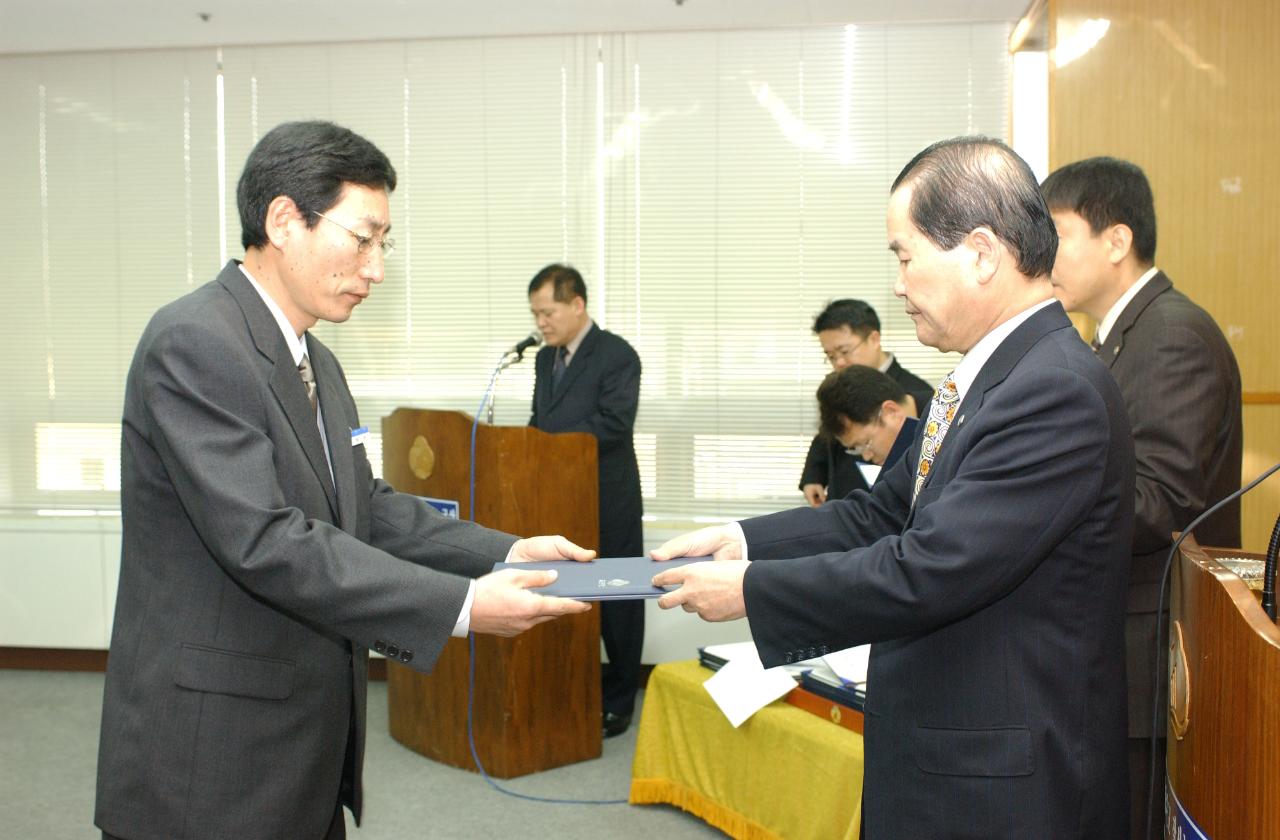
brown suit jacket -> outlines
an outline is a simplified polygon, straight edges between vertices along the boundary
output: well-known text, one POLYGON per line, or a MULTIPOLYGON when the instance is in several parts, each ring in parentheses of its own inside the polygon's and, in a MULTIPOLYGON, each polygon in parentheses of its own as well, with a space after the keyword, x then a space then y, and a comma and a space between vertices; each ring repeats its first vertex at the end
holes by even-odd
MULTIPOLYGON (((1161 272, 1156 274, 1125 308, 1098 352, 1120 386, 1133 432, 1136 460, 1136 495, 1132 574, 1127 607, 1129 618, 1127 631, 1131 737, 1150 737, 1153 681, 1158 664, 1153 658, 1160 580, 1174 531, 1182 530, 1196 516, 1240 487, 1242 450, 1241 380, 1234 354, 1213 318, 1184 295, 1161 272)), ((1240 546, 1240 508, 1237 500, 1197 527, 1196 538, 1202 545, 1240 546)))

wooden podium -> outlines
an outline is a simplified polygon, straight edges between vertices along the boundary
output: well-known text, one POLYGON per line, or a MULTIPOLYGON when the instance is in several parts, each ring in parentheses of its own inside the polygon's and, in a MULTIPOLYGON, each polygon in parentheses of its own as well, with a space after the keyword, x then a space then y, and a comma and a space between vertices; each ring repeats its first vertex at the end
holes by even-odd
MULTIPOLYGON (((481 635, 475 636, 474 733, 477 754, 489 776, 509 778, 601 756, 601 724, 599 611, 588 613, 554 619, 510 639, 481 635)), ((597 548, 598 529, 596 440, 589 433, 550 434, 528 427, 501 427, 482 424, 477 429, 475 505, 477 523, 518 535, 560 534, 584 547, 597 548)), ((469 652, 467 639, 450 639, 429 676, 388 660, 389 733, 400 743, 438 762, 476 771, 467 737, 469 652)), ((383 419, 383 477, 400 491, 458 502, 461 518, 469 518, 469 483, 472 418, 461 412, 401 409, 383 419)))
POLYGON ((1170 626, 1170 695, 1166 837, 1208 837, 1214 840, 1272 840, 1280 836, 1280 630, 1263 613, 1258 592, 1217 562, 1217 558, 1263 559, 1257 555, 1232 550, 1204 549, 1187 539, 1173 568, 1170 626))

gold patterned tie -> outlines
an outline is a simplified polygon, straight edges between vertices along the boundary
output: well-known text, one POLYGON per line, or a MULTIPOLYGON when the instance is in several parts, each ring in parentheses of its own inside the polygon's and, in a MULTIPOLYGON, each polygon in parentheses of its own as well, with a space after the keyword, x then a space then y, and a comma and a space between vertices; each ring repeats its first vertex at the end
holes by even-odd
POLYGON ((942 442, 953 420, 959 401, 959 393, 952 374, 948 374, 938 387, 930 404, 926 421, 912 498, 913 505, 928 476, 933 463, 939 454, 942 442))
POLYGON ((313 414, 315 414, 318 406, 317 387, 315 377, 308 356, 304 353, 298 366, 298 370, 306 391, 307 396, 312 409, 313 414))

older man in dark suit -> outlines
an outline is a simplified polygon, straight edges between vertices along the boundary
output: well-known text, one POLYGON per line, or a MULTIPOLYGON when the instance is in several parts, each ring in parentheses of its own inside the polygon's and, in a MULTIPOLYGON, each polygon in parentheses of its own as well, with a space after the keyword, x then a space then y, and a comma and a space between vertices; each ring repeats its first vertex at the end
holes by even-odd
POLYGON ((887 218, 890 247, 900 261, 896 289, 924 344, 965 354, 930 402, 919 441, 871 489, 816 508, 802 508, 696 532, 667 543, 654 556, 715 553, 717 560, 663 571, 654 583, 682 585, 659 600, 715 620, 746 616, 765 665, 789 662, 859 643, 873 642, 868 677, 863 823, 867 839, 1122 838, 1127 832, 1123 618, 1133 517, 1133 450, 1124 406, 1114 381, 1074 331, 1049 283, 1057 238, 1031 169, 1001 142, 980 138, 960 138, 932 145, 907 164, 892 187, 887 218))
MULTIPOLYGON (((536 356, 533 407, 529 425, 548 432, 588 432, 598 442, 599 499, 599 552, 606 557, 635 557, 643 553, 642 498, 633 434, 640 392, 641 361, 634 349, 622 338, 595 325, 587 311, 587 289, 581 274, 571 266, 552 263, 539 271, 528 285, 529 306, 546 344, 536 356)), ((644 632, 644 601, 610 601, 601 604, 601 634, 609 661, 602 669, 602 731, 605 737, 618 736, 630 726, 640 679, 644 632)))
MULTIPOLYGON (((1211 316, 1173 287, 1168 277, 1154 265, 1157 235, 1153 196, 1145 174, 1134 163, 1100 156, 1070 164, 1052 173, 1042 187, 1061 240, 1052 276, 1057 297, 1069 311, 1083 312, 1099 322, 1094 347, 1119 384, 1133 431, 1137 465, 1135 527, 1127 623, 1131 780, 1134 838, 1146 836, 1149 813, 1160 814, 1164 776, 1167 651, 1155 660, 1155 635, 1168 614, 1157 615, 1160 581, 1173 533, 1240 487, 1242 454, 1241 379, 1233 351, 1211 316), (1148 792, 1153 708, 1157 706, 1156 788, 1148 792), (1158 705, 1152 693, 1157 683, 1161 689, 1158 705)), ((1198 526, 1197 537, 1204 544, 1234 548, 1240 544, 1240 508, 1237 500, 1198 526)))
POLYGON ((398 493, 372 476, 361 422, 337 358, 308 331, 319 320, 342 323, 383 278, 384 257, 391 249, 388 197, 397 177, 385 155, 365 139, 329 122, 283 124, 264 135, 249 156, 237 190, 246 259, 228 263, 216 279, 156 312, 140 340, 127 380, 122 431, 122 563, 102 716, 95 822, 109 838, 342 838, 345 834, 344 804, 360 819, 368 648, 420 671, 429 671, 447 638, 471 631, 507 635, 588 605, 526 592, 551 580, 541 572, 488 573, 496 561, 592 556, 560 538, 522 539, 443 517, 415 497, 398 493))

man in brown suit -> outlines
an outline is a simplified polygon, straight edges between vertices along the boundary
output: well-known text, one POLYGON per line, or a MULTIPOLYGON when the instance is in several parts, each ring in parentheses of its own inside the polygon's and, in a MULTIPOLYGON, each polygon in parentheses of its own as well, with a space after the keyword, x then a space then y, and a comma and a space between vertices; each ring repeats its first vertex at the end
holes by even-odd
MULTIPOLYGON (((1067 310, 1086 313, 1100 324, 1093 346, 1120 386, 1133 432, 1137 464, 1135 524, 1131 581, 1128 595, 1126 633, 1128 672, 1132 837, 1146 837, 1149 812, 1160 812, 1165 762, 1166 655, 1153 659, 1158 622, 1167 620, 1167 613, 1157 614, 1161 575, 1173 532, 1240 487, 1242 447, 1241 378, 1232 350, 1209 314, 1171 286, 1169 278, 1154 265, 1156 225, 1152 192, 1142 169, 1127 161, 1101 157, 1072 163, 1051 174, 1042 188, 1060 236, 1052 278, 1056 295, 1067 310), (1156 789, 1148 791, 1154 684, 1160 686, 1156 789)), ((1196 537, 1203 544, 1234 547, 1240 545, 1240 507, 1234 501, 1198 527, 1196 537)))

